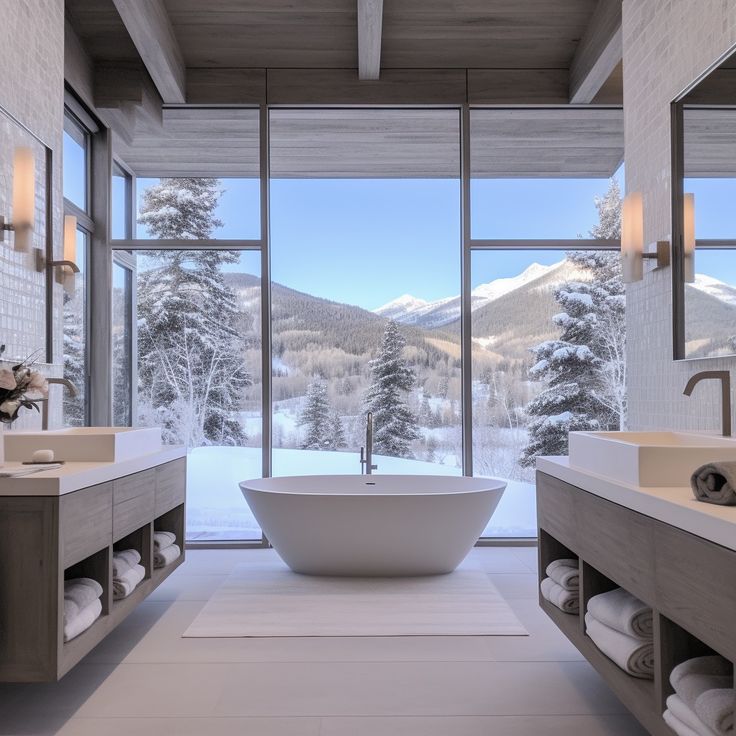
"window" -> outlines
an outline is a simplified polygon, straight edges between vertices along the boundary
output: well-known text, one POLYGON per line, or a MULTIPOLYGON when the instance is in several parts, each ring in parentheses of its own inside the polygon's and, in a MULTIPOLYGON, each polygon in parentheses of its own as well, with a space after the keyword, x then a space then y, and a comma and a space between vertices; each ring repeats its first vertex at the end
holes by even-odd
POLYGON ((89 133, 83 126, 71 113, 67 112, 64 122, 63 145, 63 186, 64 198, 85 213, 89 210, 89 133))
MULTIPOLYGON (((113 396, 113 426, 131 426, 134 421, 133 370, 134 351, 133 328, 134 299, 133 288, 133 269, 125 263, 119 261, 120 254, 113 263, 112 304, 112 374, 113 396)), ((129 255, 125 262, 135 261, 129 255)))
POLYGON ((261 533, 243 499, 238 483, 244 479, 261 476, 261 411, 260 258, 258 251, 210 250, 154 250, 137 252, 137 423, 142 426, 162 426, 164 443, 185 445, 188 449, 187 538, 192 539, 260 539, 261 533))
POLYGON ((132 235, 131 204, 132 200, 132 177, 118 164, 114 162, 113 166, 111 188, 112 220, 111 233, 112 239, 130 239, 132 235))
POLYGON ((374 460, 382 473, 461 474, 460 338, 460 192, 459 115, 457 110, 275 110, 271 112, 271 220, 273 375, 273 474, 359 473, 358 450, 365 442, 365 412, 371 410, 374 418, 374 460))

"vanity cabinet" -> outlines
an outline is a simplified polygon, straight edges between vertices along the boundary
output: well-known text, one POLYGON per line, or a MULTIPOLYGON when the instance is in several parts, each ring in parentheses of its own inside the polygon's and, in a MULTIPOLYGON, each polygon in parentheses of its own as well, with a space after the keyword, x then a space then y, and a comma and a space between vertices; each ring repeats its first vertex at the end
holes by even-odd
POLYGON ((601 675, 624 704, 653 736, 674 736, 673 732, 662 718, 667 697, 673 693, 668 677, 675 665, 691 657, 717 653, 736 663, 736 637, 733 632, 736 612, 736 552, 703 538, 608 500, 538 470, 537 475, 537 500, 540 583, 549 562, 561 558, 578 558, 580 567, 580 616, 564 613, 540 596, 540 606, 601 675), (585 632, 584 615, 590 597, 620 586, 653 608, 655 676, 653 681, 630 677, 600 652, 585 632))
POLYGON ((0 496, 0 682, 45 682, 58 680, 76 664, 184 561, 186 458, 179 458, 148 469, 58 496, 0 496), (66 643, 63 636, 63 606, 64 580, 82 576, 94 578, 102 585, 102 614, 88 630, 66 643), (112 568, 113 549, 138 548, 147 576, 126 599, 113 601, 112 568), (153 569, 153 530, 174 531, 182 551, 181 557, 164 569, 153 569))

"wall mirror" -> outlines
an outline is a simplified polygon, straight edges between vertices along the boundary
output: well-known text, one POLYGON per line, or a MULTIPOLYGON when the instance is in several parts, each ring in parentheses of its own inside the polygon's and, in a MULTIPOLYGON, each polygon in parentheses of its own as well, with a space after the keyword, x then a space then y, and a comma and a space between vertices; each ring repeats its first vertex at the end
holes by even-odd
POLYGON ((39 248, 46 252, 48 235, 49 195, 48 177, 50 156, 47 147, 16 119, 0 107, 0 216, 8 223, 14 223, 18 216, 19 203, 16 194, 14 200, 14 182, 17 177, 16 156, 19 150, 27 152, 29 165, 23 176, 27 179, 32 174, 34 185, 23 207, 29 213, 22 218, 32 223, 32 228, 28 231, 23 250, 16 249, 16 232, 5 231, 0 247, 0 311, 4 316, 0 329, 0 342, 7 345, 5 358, 10 361, 33 355, 39 363, 46 360, 47 332, 46 275, 35 271, 33 250, 39 248))
POLYGON ((736 51, 702 77, 673 103, 673 255, 674 359, 701 359, 736 354, 736 51))

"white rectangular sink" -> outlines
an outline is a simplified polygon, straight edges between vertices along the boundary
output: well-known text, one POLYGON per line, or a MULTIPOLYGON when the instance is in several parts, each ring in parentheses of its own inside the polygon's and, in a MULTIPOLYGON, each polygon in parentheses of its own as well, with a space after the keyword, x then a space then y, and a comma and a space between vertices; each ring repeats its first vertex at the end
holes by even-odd
POLYGON ((677 487, 688 486, 692 472, 702 464, 719 460, 736 460, 736 439, 711 435, 670 431, 624 432, 570 432, 569 437, 569 462, 570 466, 631 485, 646 487, 677 487))
POLYGON ((30 461, 34 452, 41 449, 49 449, 54 451, 54 460, 72 462, 120 462, 161 450, 161 428, 93 427, 75 427, 58 430, 29 432, 6 431, 4 435, 5 441, 5 456, 7 461, 30 461))

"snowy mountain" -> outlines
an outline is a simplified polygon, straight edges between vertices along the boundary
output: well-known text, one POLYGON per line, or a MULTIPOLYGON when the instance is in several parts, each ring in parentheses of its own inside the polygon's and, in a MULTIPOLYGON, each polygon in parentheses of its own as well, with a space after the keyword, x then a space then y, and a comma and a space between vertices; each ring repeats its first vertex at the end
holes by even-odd
MULTIPOLYGON (((461 301, 459 296, 449 297, 429 302, 407 294, 375 310, 374 313, 395 320, 400 323, 419 326, 425 328, 437 328, 450 323, 460 318, 461 301)), ((560 270, 565 261, 547 266, 534 263, 517 276, 506 278, 499 278, 475 288, 471 293, 472 311, 475 311, 504 296, 519 289, 534 288, 534 283, 560 270)), ((561 273, 557 283, 564 281, 568 274, 561 273)))
POLYGON ((691 284, 692 287, 719 300, 728 304, 736 306, 736 287, 719 280, 713 277, 703 274, 696 274, 695 278, 695 282, 691 284))

